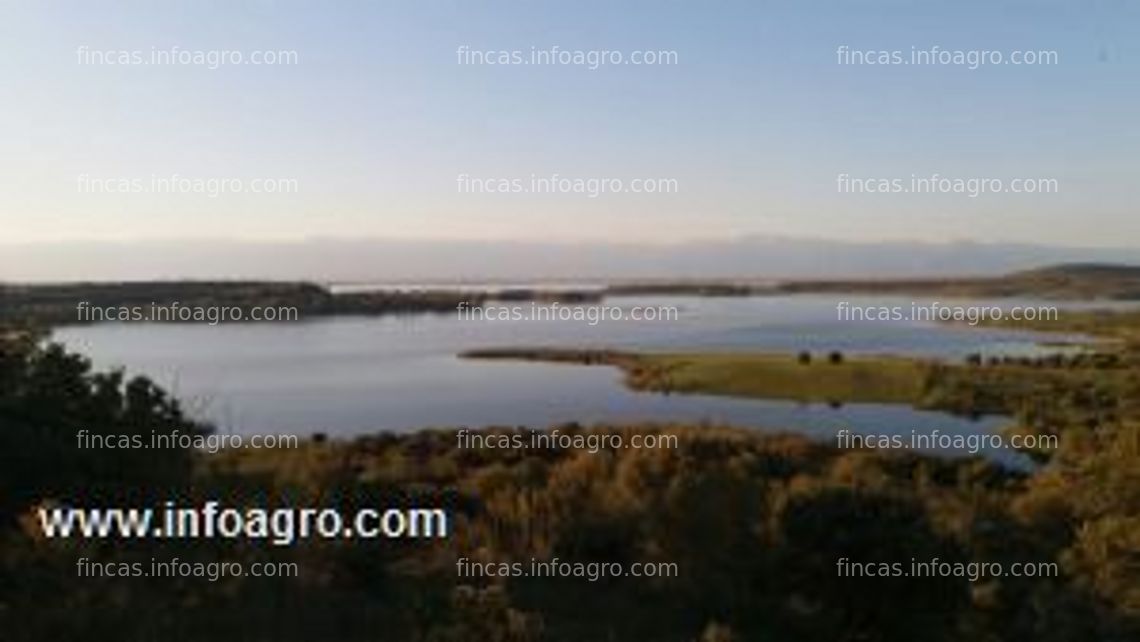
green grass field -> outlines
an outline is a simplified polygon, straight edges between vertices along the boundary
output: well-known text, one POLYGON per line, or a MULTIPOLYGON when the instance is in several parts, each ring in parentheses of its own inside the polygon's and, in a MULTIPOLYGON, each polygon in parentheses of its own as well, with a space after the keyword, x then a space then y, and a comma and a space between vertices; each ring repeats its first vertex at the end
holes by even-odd
POLYGON ((801 362, 799 355, 770 353, 631 353, 608 350, 533 348, 507 348, 475 351, 460 355, 469 358, 521 360, 588 365, 608 365, 620 368, 625 373, 627 385, 634 389, 663 392, 698 393, 728 396, 792 400, 810 402, 917 403, 923 394, 923 382, 932 365, 924 361, 894 357, 842 357, 835 363, 824 353, 812 354, 809 362, 801 362))
POLYGON ((814 356, 810 363, 801 363, 796 355, 764 354, 711 354, 640 355, 626 368, 631 386, 640 389, 793 400, 808 402, 853 402, 914 403, 920 396, 926 367, 922 362, 890 357, 845 358, 841 363, 830 363, 823 354, 814 356))

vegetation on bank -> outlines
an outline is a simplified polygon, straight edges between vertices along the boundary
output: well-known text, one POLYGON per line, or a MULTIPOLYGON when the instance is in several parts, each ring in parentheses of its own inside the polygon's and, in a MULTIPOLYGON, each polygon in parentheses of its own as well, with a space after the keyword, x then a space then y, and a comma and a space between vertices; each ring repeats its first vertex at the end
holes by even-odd
POLYGON ((654 282, 614 284, 604 288, 566 291, 520 288, 503 290, 455 289, 334 292, 317 284, 301 282, 243 281, 173 281, 31 285, 0 285, 0 323, 34 326, 85 323, 77 309, 81 301, 100 308, 180 304, 185 307, 257 308, 296 308, 300 319, 332 315, 366 315, 455 312, 462 302, 474 308, 491 301, 557 301, 565 304, 597 302, 612 296, 643 295, 742 296, 810 293, 916 295, 979 298, 1024 296, 1051 299, 1140 299, 1140 267, 1075 264, 1016 273, 1000 277, 912 280, 782 281, 774 282, 704 281, 654 282))
POLYGON ((922 409, 940 410, 965 415, 1036 413, 1051 400, 1074 391, 1086 391, 1094 397, 1109 397, 1136 374, 1137 352, 1123 348, 1118 351, 985 360, 973 355, 960 364, 889 356, 846 356, 839 352, 794 355, 771 353, 638 353, 601 349, 528 348, 496 348, 465 351, 464 358, 521 360, 619 367, 625 373, 625 382, 631 389, 667 393, 689 393, 825 403, 906 403, 922 409))
POLYGON ((550 292, 537 289, 512 289, 494 292, 474 290, 384 290, 357 292, 335 292, 316 284, 300 282, 223 281, 217 282, 162 281, 158 282, 86 283, 51 285, 0 285, 0 323, 34 326, 77 324, 91 321, 79 313, 80 302, 89 304, 88 308, 99 308, 167 306, 176 303, 185 308, 238 308, 247 312, 254 308, 295 308, 300 319, 336 315, 370 315, 424 313, 455 313, 461 303, 474 308, 490 301, 539 301, 554 300, 580 302, 597 300, 601 295, 596 292, 550 292))
POLYGON ((1121 309, 1067 310, 1052 320, 1040 319, 1031 321, 1008 319, 988 319, 981 321, 982 326, 1001 327, 1049 332, 1060 332, 1096 336, 1107 340, 1140 345, 1140 309, 1121 309))
POLYGON ((745 280, 717 280, 627 283, 612 286, 605 291, 612 295, 669 295, 740 296, 823 293, 884 295, 937 296, 956 298, 991 298, 1024 297, 1060 300, 1140 300, 1140 266, 1097 264, 1065 264, 993 277, 912 279, 772 280, 757 282, 745 280))
MULTIPOLYGON (((637 353, 600 349, 525 348, 482 349, 463 353, 466 358, 527 360, 618 367, 624 372, 626 384, 633 389, 666 393, 690 393, 826 403, 905 403, 924 410, 937 410, 965 416, 1002 415, 1013 417, 1008 431, 1039 435, 1074 434, 1075 426, 1084 431, 1125 416, 1140 416, 1136 391, 1140 384, 1140 343, 1125 339, 1140 327, 1140 315, 1130 312, 1108 317, 1098 312, 1071 323, 1090 335, 1121 340, 1101 344, 1098 352, 984 359, 976 354, 959 363, 880 356, 846 356, 839 352, 791 355, 759 353, 637 353)), ((1036 451, 1037 458, 1047 459, 1052 453, 1036 451)))

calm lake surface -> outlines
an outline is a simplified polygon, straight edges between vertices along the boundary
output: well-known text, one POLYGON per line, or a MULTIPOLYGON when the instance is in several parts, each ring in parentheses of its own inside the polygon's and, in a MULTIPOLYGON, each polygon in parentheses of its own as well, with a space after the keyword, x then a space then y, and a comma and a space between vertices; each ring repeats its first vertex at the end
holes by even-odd
MULTIPOLYGON (((619 371, 608 367, 462 360, 456 354, 472 348, 519 346, 605 347, 667 351, 702 350, 842 351, 846 353, 880 353, 958 359, 971 352, 1027 354, 1038 353, 1041 334, 908 322, 838 322, 835 296, 804 295, 747 298, 658 297, 608 299, 606 306, 676 306, 680 320, 664 322, 603 321, 594 325, 581 321, 472 321, 451 314, 392 317, 343 317, 279 324, 106 324, 58 329, 54 338, 91 357, 98 367, 124 367, 131 374, 146 374, 177 395, 194 416, 213 421, 224 432, 352 435, 383 430, 404 431, 426 427, 508 425, 546 427, 557 423, 646 420, 726 423, 802 433, 829 440, 840 427, 869 434, 905 434, 938 430, 945 434, 985 434, 1005 421, 994 417, 973 420, 896 405, 848 404, 836 409, 823 404, 632 392, 623 387, 619 371)), ((854 305, 909 305, 911 300, 846 296, 854 305)), ((1022 459, 1013 453, 989 452, 987 456, 1015 464, 1022 459)))

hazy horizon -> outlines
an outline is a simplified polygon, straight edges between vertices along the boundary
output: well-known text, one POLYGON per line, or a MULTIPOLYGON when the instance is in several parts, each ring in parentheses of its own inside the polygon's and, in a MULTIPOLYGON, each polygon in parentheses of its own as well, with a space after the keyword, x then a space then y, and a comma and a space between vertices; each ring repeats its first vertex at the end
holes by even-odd
POLYGON ((220 240, 216 239, 106 242, 0 243, 0 282, 179 280, 184 279, 228 279, 308 280, 328 282, 404 282, 551 281, 683 278, 855 278, 993 275, 1057 264, 1094 262, 1140 265, 1140 248, 1089 248, 1009 243, 889 241, 866 243, 828 239, 753 236, 681 243, 591 242, 465 241, 318 238, 294 242, 220 240))

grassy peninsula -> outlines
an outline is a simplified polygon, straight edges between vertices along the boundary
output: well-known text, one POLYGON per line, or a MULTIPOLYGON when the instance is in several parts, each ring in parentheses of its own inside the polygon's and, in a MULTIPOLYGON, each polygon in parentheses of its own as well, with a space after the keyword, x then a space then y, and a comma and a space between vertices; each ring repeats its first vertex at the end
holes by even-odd
POLYGON ((854 402, 913 403, 922 396, 922 383, 929 367, 921 361, 889 357, 844 357, 840 354, 794 355, 762 353, 641 353, 601 350, 507 348, 471 351, 462 355, 468 358, 525 360, 615 366, 624 371, 626 384, 635 390, 783 399, 807 402, 854 402))
MULTIPOLYGON (((921 409, 939 410, 969 416, 1000 414, 1016 418, 1015 430, 1059 435, 1064 425, 1078 424, 1091 426, 1135 412, 1140 397, 1140 342, 1135 341, 1140 315, 1134 312, 1100 312, 1077 314, 1060 331, 1079 331, 1112 340, 1097 344, 1095 351, 1034 357, 983 358, 975 354, 958 363, 884 356, 846 356, 839 352, 787 354, 753 353, 638 353, 603 349, 507 348, 470 351, 461 355, 466 358, 527 360, 617 367, 624 373, 626 385, 633 389, 666 393, 690 393, 831 403, 905 403, 921 409)), ((1029 327, 1048 329, 1056 322, 1039 322, 1029 327)))

